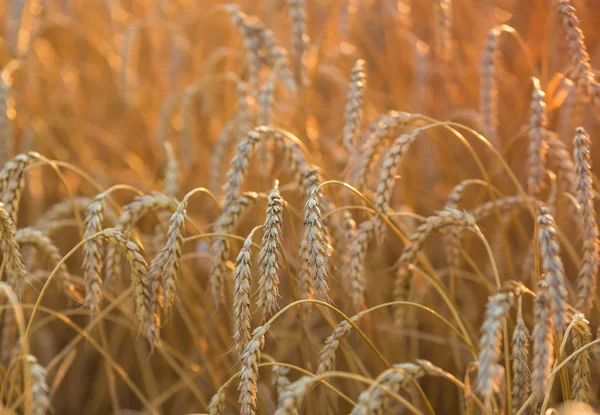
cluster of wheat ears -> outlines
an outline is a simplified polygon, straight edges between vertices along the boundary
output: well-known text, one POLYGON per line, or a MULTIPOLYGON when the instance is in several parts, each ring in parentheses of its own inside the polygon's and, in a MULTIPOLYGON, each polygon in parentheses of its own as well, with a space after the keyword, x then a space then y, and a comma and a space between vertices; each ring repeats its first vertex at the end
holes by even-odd
POLYGON ((594 53, 600 60, 600 7, 592 0, 481 1, 477 0, 268 0, 263 2, 84 0, 3 0, 0 9, 0 185, 0 413, 13 414, 272 413, 279 414, 513 414, 592 413, 600 398, 600 339, 592 334, 600 321, 597 281, 600 261, 600 243, 594 201, 600 189, 592 168, 594 143, 600 135, 600 71, 594 70, 594 53))

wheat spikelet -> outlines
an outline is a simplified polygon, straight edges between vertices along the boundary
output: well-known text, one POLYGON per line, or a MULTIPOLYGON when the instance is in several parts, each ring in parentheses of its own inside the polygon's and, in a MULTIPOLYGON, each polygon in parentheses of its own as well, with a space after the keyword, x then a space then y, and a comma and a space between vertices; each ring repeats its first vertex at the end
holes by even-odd
POLYGON ((594 75, 592 69, 589 54, 585 45, 583 33, 579 26, 579 20, 576 14, 575 8, 571 5, 569 0, 559 0, 556 7, 555 12, 562 29, 567 44, 570 57, 570 67, 566 75, 576 83, 578 91, 582 95, 585 100, 589 99, 591 92, 591 85, 594 79, 594 75))
MULTIPOLYGON (((469 213, 456 210, 442 210, 435 215, 429 217, 411 234, 408 244, 406 245, 398 262, 399 266, 394 283, 393 292, 393 296, 395 300, 406 300, 410 292, 412 283, 411 278, 410 264, 414 262, 418 253, 422 248, 427 238, 435 232, 447 226, 462 227, 475 231, 476 227, 475 218, 469 213)), ((401 325, 406 311, 401 307, 397 307, 394 313, 395 323, 401 325)))
POLYGON ((536 322, 533 333, 533 349, 534 353, 533 357, 532 388, 533 394, 539 398, 545 395, 549 377, 552 368, 554 356, 553 352, 554 348, 553 337, 552 332, 553 328, 552 313, 550 308, 551 302, 549 295, 548 284, 546 280, 540 280, 535 305, 535 314, 536 322))
MULTIPOLYGON (((96 238, 85 242, 83 249, 83 260, 82 264, 85 289, 85 298, 84 303, 90 310, 93 314, 99 308, 100 302, 102 278, 101 280, 101 273, 103 246, 101 241, 96 238)), ((85 215, 84 225, 86 229, 84 234, 84 238, 88 238, 101 231, 104 214, 104 201, 106 194, 100 193, 94 199, 87 209, 85 215)))
POLYGON ((529 396, 531 391, 530 370, 528 360, 528 353, 530 333, 524 321, 522 313, 522 297, 519 296, 519 303, 517 317, 517 322, 513 332, 512 341, 512 352, 511 352, 513 376, 512 381, 512 397, 513 413, 517 413, 529 396))
POLYGON ((183 234, 185 230, 185 214, 189 198, 192 193, 188 193, 178 205, 169 222, 169 228, 167 232, 166 241, 165 245, 157 255, 151 265, 150 276, 151 283, 160 285, 152 290, 153 294, 156 295, 158 289, 163 293, 161 304, 167 317, 170 315, 175 299, 177 280, 180 268, 180 262, 183 245, 183 234), (157 282, 157 275, 159 277, 157 282))
POLYGON ((232 22, 236 27, 238 33, 242 39, 246 53, 246 58, 248 62, 248 82, 250 95, 254 97, 258 96, 260 80, 259 75, 261 64, 260 55, 260 51, 262 47, 262 42, 259 36, 264 29, 257 17, 252 18, 239 10, 238 6, 234 5, 227 5, 227 10, 230 16, 232 22))
POLYGON ((234 314, 234 340, 236 349, 240 355, 244 352, 251 338, 251 303, 250 299, 251 295, 251 248, 254 229, 246 239, 238 255, 235 263, 233 308, 234 314))
MULTIPOLYGON (((124 211, 119 217, 114 227, 122 232, 125 237, 129 237, 132 229, 144 216, 151 212, 155 212, 174 211, 177 206, 170 198, 162 194, 155 192, 149 195, 137 196, 134 201, 124 207, 124 211)), ((120 274, 120 262, 117 253, 117 248, 111 245, 107 248, 104 265, 105 275, 105 281, 110 281, 120 274)))
POLYGON ((147 264, 140 252, 140 249, 137 244, 127 239, 119 230, 113 228, 109 228, 102 231, 101 237, 106 239, 110 244, 116 246, 118 250, 125 258, 128 263, 131 270, 131 278, 134 288, 137 317, 143 331, 152 345, 156 344, 158 341, 160 322, 160 318, 157 312, 155 312, 152 302, 153 298, 152 288, 149 282, 147 264))
POLYGON ((348 270, 349 293, 352 299, 352 303, 357 311, 365 307, 365 294, 366 287, 365 264, 368 246, 374 232, 374 226, 373 222, 369 220, 362 223, 359 227, 356 237, 352 243, 349 250, 350 254, 348 270))
POLYGON ((274 414, 277 415, 297 415, 297 411, 300 407, 304 396, 316 383, 318 379, 312 376, 304 376, 292 383, 291 383, 287 389, 279 398, 277 408, 274 414))
POLYGON ((208 407, 208 411, 209 415, 225 415, 225 389, 220 387, 210 400, 208 407))
POLYGON ((12 156, 13 150, 12 122, 8 114, 8 107, 10 95, 9 91, 10 91, 9 87, 2 76, 0 76, 0 164, 4 165, 12 156))
POLYGON ((293 65, 295 82, 301 89, 306 82, 306 70, 304 62, 304 57, 309 41, 306 24, 305 0, 287 0, 288 13, 292 22, 291 29, 291 37, 290 41, 291 49, 291 60, 293 65))
POLYGON ((317 295, 323 298, 327 298, 328 286, 327 262, 329 249, 324 233, 321 217, 321 213, 318 204, 319 195, 317 189, 315 189, 305 205, 305 218, 304 223, 305 229, 304 238, 308 256, 309 271, 314 284, 317 295))
MULTIPOLYGON (((27 245, 33 246, 42 256, 45 259, 54 267, 61 261, 62 256, 59 250, 49 237, 44 235, 41 231, 31 228, 21 228, 16 231, 15 236, 15 240, 20 246, 27 245)), ((74 289, 73 285, 70 281, 70 276, 65 264, 62 264, 59 268, 56 276, 58 280, 59 285, 64 289, 67 294, 71 293, 74 289)))
POLYGON ((280 397, 287 389, 290 386, 291 382, 288 377, 290 370, 289 368, 284 366, 274 365, 272 368, 272 374, 273 376, 272 385, 275 389, 276 397, 280 397))
MULTIPOLYGON (((421 130, 416 129, 409 134, 400 136, 392 145, 385 157, 383 161, 381 169, 375 197, 375 209, 382 214, 386 214, 390 206, 391 197, 396 179, 396 173, 409 148, 414 141, 421 130)), ((378 215, 373 218, 376 231, 379 237, 381 243, 385 235, 385 224, 381 216, 378 215)))
POLYGON ((532 78, 533 86, 532 99, 530 108, 531 112, 529 124, 528 174, 528 190, 531 195, 538 195, 543 188, 544 184, 547 146, 546 135, 547 121, 546 114, 545 93, 541 88, 538 78, 532 78))
MULTIPOLYGON (((230 246, 229 239, 222 237, 216 237, 211 247, 210 273, 210 289, 212 297, 214 303, 224 302, 224 292, 223 281, 227 271, 227 259, 229 254, 230 246)), ((224 209, 222 214, 215 224, 213 232, 227 234, 232 233, 239 220, 243 213, 249 209, 257 200, 258 194, 251 192, 240 195, 232 204, 224 205, 224 209)))
POLYGON ((265 320, 277 311, 277 299, 279 295, 279 267, 282 233, 283 211, 284 204, 278 188, 278 182, 276 182, 274 188, 269 195, 266 213, 266 219, 263 228, 262 247, 259 256, 259 276, 258 280, 259 290, 258 307, 261 312, 263 320, 265 320))
POLYGON ((565 287, 565 274, 563 265, 560 255, 560 247, 557 240, 554 220, 547 208, 541 208, 537 219, 538 231, 538 239, 540 252, 541 268, 541 272, 547 282, 547 295, 552 315, 552 319, 554 326, 559 334, 564 330, 565 322, 567 295, 565 287))
POLYGON ((31 397, 31 413, 35 415, 42 415, 46 414, 50 404, 49 392, 50 392, 47 382, 47 373, 45 368, 39 364, 37 359, 32 355, 27 355, 26 359, 29 366, 31 384, 29 385, 31 397))
POLYGON ((253 331, 251 339, 243 354, 242 361, 242 367, 240 373, 240 382, 238 388, 240 392, 239 401, 241 405, 240 415, 255 415, 257 410, 256 402, 257 398, 258 365, 261 358, 261 352, 264 347, 265 341, 265 334, 269 326, 259 326, 253 331))
POLYGON ((493 393, 498 391, 496 371, 498 361, 500 356, 502 339, 502 328, 514 300, 514 294, 511 292, 501 291, 490 298, 488 301, 481 331, 479 346, 480 351, 478 361, 479 372, 477 389, 488 402, 491 398, 493 393))
POLYGON ((496 77, 496 69, 498 58, 498 43, 501 31, 493 27, 488 33, 481 62, 480 101, 480 108, 482 119, 483 132, 485 137, 495 146, 499 146, 498 135, 498 89, 496 77))
MULTIPOLYGON (((572 392, 572 398, 577 401, 589 403, 593 395, 590 383, 591 377, 591 353, 589 347, 576 356, 573 363, 572 392)), ((592 335, 590 330, 589 323, 582 315, 576 326, 572 332, 572 346, 575 351, 580 349, 586 345, 591 341, 592 335)))
POLYGON ((452 55, 452 24, 453 20, 452 11, 452 0, 438 0, 435 9, 435 36, 434 49, 435 55, 439 62, 443 64, 446 64, 450 62, 452 55))
POLYGON ((411 114, 403 112, 390 111, 390 112, 379 118, 376 124, 371 130, 368 135, 364 140, 363 147, 353 177, 354 186, 361 191, 365 186, 368 172, 382 148, 384 143, 398 136, 401 130, 410 126, 421 125, 424 123, 422 117, 417 114, 411 114))
POLYGON ((424 360, 418 360, 417 363, 409 363, 397 364, 377 377, 373 383, 364 391, 359 395, 358 402, 352 410, 351 415, 381 414, 386 413, 388 397, 386 391, 397 393, 406 387, 408 383, 423 376, 431 371, 431 363, 424 360))
POLYGON ((589 313, 593 306, 593 298, 596 291, 600 251, 598 227, 596 223, 596 214, 594 204, 590 149, 591 143, 589 134, 580 126, 576 131, 576 135, 574 139, 574 155, 576 175, 576 196, 580 209, 579 217, 581 218, 583 233, 583 257, 578 280, 578 301, 577 308, 585 314, 589 313))
MULTIPOLYGON (((325 340, 325 344, 319 354, 319 360, 316 374, 319 375, 335 369, 335 356, 342 340, 348 336, 352 329, 352 325, 346 320, 344 320, 338 324, 329 337, 325 340)), ((356 324, 358 320, 366 313, 362 312, 351 318, 351 321, 356 324)))
POLYGON ((351 153, 357 150, 358 146, 358 141, 360 136, 363 117, 364 96, 367 85, 366 64, 363 59, 358 59, 354 65, 351 72, 349 85, 344 112, 345 120, 344 128, 343 132, 344 140, 347 150, 351 153))

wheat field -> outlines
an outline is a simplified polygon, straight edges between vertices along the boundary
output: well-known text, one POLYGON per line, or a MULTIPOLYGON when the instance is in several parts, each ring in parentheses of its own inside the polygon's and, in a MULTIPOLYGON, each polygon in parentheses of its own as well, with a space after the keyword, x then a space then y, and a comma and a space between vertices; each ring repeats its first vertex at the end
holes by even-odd
POLYGON ((593 414, 600 401, 600 298, 597 287, 600 247, 595 200, 599 193, 600 69, 600 3, 596 0, 279 0, 222 2, 210 0, 0 0, 0 414, 278 414, 486 414, 593 414))

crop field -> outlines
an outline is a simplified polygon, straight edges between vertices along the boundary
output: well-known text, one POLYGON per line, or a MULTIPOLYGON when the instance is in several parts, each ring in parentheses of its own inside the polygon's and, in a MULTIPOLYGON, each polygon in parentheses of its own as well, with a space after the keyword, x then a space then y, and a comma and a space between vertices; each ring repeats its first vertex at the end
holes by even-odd
POLYGON ((0 415, 136 414, 285 415, 324 414, 591 415, 600 407, 600 298, 597 283, 600 261, 600 235, 595 214, 600 190, 600 41, 599 0, 230 0, 0 0, 0 415))

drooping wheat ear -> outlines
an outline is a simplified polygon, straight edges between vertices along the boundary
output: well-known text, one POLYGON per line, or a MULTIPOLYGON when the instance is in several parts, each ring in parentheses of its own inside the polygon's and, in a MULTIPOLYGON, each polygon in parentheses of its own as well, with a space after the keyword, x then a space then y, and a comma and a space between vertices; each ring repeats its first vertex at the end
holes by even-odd
POLYGON ((496 377, 497 364, 501 353, 502 335, 502 329, 514 300, 514 294, 510 291, 501 291, 490 298, 487 304, 483 324, 481 330, 481 335, 479 345, 480 351, 478 361, 478 367, 479 369, 477 390, 483 396, 486 401, 490 400, 494 392, 497 392, 499 385, 496 384, 497 376, 496 377))
POLYGON ((314 282, 314 285, 317 295, 322 298, 327 298, 328 288, 328 275, 327 268, 329 245, 327 244, 322 223, 321 214, 319 207, 319 192, 315 188, 305 205, 305 216, 304 223, 305 229, 304 238, 308 255, 309 272, 314 282))
POLYGON ((366 64, 363 59, 358 59, 352 69, 350 78, 344 113, 345 117, 344 131, 344 142, 349 153, 353 153, 358 150, 358 142, 361 132, 363 117, 364 96, 367 85, 366 64))
POLYGON ((185 88, 181 99, 180 112, 181 123, 180 138, 180 150, 184 167, 189 168, 194 160, 193 159, 196 149, 196 141, 198 137, 197 132, 197 119, 199 111, 198 106, 198 94, 200 90, 200 83, 194 83, 185 88))
POLYGON ((284 202, 280 194, 278 187, 278 182, 276 181, 274 189, 270 193, 267 206, 265 223, 263 228, 262 247, 259 256, 259 276, 258 280, 259 290, 258 307, 262 314, 263 321, 278 310, 277 299, 279 295, 279 265, 281 253, 281 246, 284 202))
POLYGON ((599 235, 594 204, 590 149, 591 145, 590 137, 583 127, 577 127, 574 142, 574 156, 576 175, 576 198, 580 208, 579 217, 581 218, 583 233, 583 255, 578 282, 578 301, 577 308, 586 315, 593 308, 593 300, 596 290, 598 272, 600 249, 599 235))
MULTIPOLYGON (((319 375, 331 370, 335 370, 335 363, 336 353, 339 348, 341 342, 351 333, 352 326, 348 321, 344 320, 338 324, 331 334, 326 338, 325 343, 319 354, 319 360, 316 374, 319 375)), ((352 317, 351 321, 356 324, 358 321, 365 313, 361 312, 352 317)))
MULTIPOLYGON (((449 269, 451 275, 456 275, 460 266, 460 228, 450 228, 445 238, 445 249, 446 259, 448 263, 449 269)), ((468 184, 468 181, 463 181, 454 187, 448 197, 445 204, 444 209, 457 209, 468 184)))
MULTIPOLYGON (((15 236, 15 240, 19 246, 28 245, 33 246, 50 265, 54 268, 61 261, 62 256, 59 250, 49 237, 46 236, 40 231, 33 228, 21 228, 16 231, 15 236)), ((67 294, 71 293, 75 289, 73 284, 71 282, 70 275, 65 264, 62 264, 59 268, 56 276, 60 286, 67 294)))
POLYGON ((294 71, 294 75, 295 81, 300 89, 306 84, 306 69, 304 57, 309 41, 307 30, 305 4, 305 0, 287 0, 288 11, 291 22, 291 37, 290 41, 291 49, 291 59, 294 71))
MULTIPOLYGON (((551 165, 556 173, 557 171, 559 186, 559 192, 566 192, 575 195, 576 191, 576 175, 574 162, 564 142, 554 136, 548 140, 548 157, 551 165)), ((574 218, 578 216, 577 211, 573 209, 572 213, 574 218)))
MULTIPOLYGON (((572 399, 583 402, 589 403, 593 396, 590 383, 591 377, 590 367, 591 363, 591 352, 589 347, 576 356, 573 363, 572 392, 572 399)), ((585 318, 580 318, 572 332, 572 345, 575 352, 591 342, 592 336, 590 329, 589 323, 585 318)))
MULTIPOLYGON (((92 313, 96 312, 100 305, 101 287, 102 281, 101 276, 103 245, 101 239, 95 238, 84 243, 83 250, 83 276, 85 288, 85 297, 84 304, 89 308, 92 313)), ((86 229, 84 234, 84 238, 88 238, 100 231, 101 231, 104 214, 104 205, 105 193, 100 193, 94 199, 87 209, 85 215, 84 225, 86 229)))
POLYGON ((435 55, 439 62, 445 64, 449 63, 452 56, 452 26, 453 22, 452 9, 452 0, 438 0, 435 9, 436 16, 435 27, 435 38, 434 49, 435 55))
POLYGON ((526 209, 529 202, 534 209, 542 206, 542 203, 533 197, 529 197, 525 198, 520 195, 516 195, 514 196, 507 196, 503 198, 486 202, 472 209, 470 212, 477 221, 479 221, 496 214, 496 209, 502 215, 506 214, 518 209, 526 209))
POLYGON ((179 172, 179 163, 175 155, 172 144, 167 140, 164 144, 166 165, 165 170, 163 183, 163 187, 165 195, 171 198, 176 197, 180 187, 179 172))
MULTIPOLYGON (((421 130, 417 128, 410 133, 400 136, 392 145, 385 157, 383 161, 381 169, 375 197, 375 208, 382 214, 386 214, 390 206, 392 194, 396 180, 396 173, 409 149, 421 130)), ((385 235, 385 223, 380 215, 377 215, 373 218, 376 231, 382 243, 385 235)))
MULTIPOLYGON (((211 247, 210 273, 210 290, 214 304, 224 303, 224 289, 223 282, 227 272, 227 261, 230 249, 230 243, 228 239, 224 237, 215 237, 214 241, 211 247)), ((229 234, 233 232, 241 217, 256 201, 259 195, 251 191, 240 196, 232 203, 228 205, 224 205, 223 213, 217 221, 214 227, 214 232, 217 233, 229 234)))
POLYGON ((134 101, 134 81, 130 78, 137 73, 134 67, 136 65, 137 51, 139 44, 139 35, 141 30, 141 26, 137 24, 128 26, 123 37, 123 42, 120 49, 121 60, 120 77, 120 84, 124 99, 126 104, 132 105, 134 101))
POLYGON ((208 408, 209 415, 225 415, 225 388, 223 387, 218 389, 211 399, 209 403, 208 408))
POLYGON ((254 232, 257 228, 255 228, 247 237, 236 259, 234 275, 234 294, 233 301, 234 323, 234 340, 236 349, 240 355, 244 352, 251 338, 251 303, 250 299, 251 295, 251 250, 252 240, 254 232))
POLYGON ((278 366, 280 365, 274 365, 272 368, 272 375, 273 377, 272 384, 275 389, 276 395, 277 398, 281 397, 283 393, 287 390, 291 383, 288 377, 290 370, 288 367, 278 366))
POLYGON ((366 183, 368 172, 385 143, 399 136, 402 130, 407 127, 422 125, 426 123, 420 115, 401 112, 391 111, 379 119, 376 125, 364 140, 364 144, 360 155, 360 159, 357 162, 357 167, 353 176, 355 185, 358 190, 362 190, 366 183))
POLYGON ((528 190, 530 195, 537 196, 543 189, 544 185, 546 158, 547 149, 548 145, 546 140, 547 128, 546 106, 545 101, 545 94, 541 87, 538 79, 534 77, 532 79, 533 84, 532 99, 530 107, 531 112, 529 124, 528 172, 528 190))
POLYGON ((10 95, 10 90, 3 77, 0 75, 0 162, 2 165, 8 161, 12 156, 13 150, 12 121, 8 113, 9 108, 8 107, 10 95))
POLYGON ((374 234, 374 226, 373 221, 369 220, 362 223, 359 227, 356 237, 352 243, 349 250, 350 254, 348 272, 349 293, 352 299, 353 306, 357 310, 361 310, 366 306, 365 299, 366 282, 365 267, 366 256, 368 252, 368 245, 374 234))
POLYGON ((29 366, 30 378, 30 385, 28 385, 31 398, 31 413, 35 415, 45 415, 50 406, 49 389, 47 382, 47 373, 45 368, 41 365, 39 363, 35 356, 31 355, 27 355, 26 359, 29 366))
POLYGON ((156 140, 158 145, 162 145, 164 143, 169 140, 169 138, 172 126, 171 118, 172 118, 176 105, 179 101, 179 94, 175 93, 171 93, 164 99, 160 107, 157 119, 156 134, 156 140))
POLYGON ((304 376, 292 383, 291 383, 287 389, 279 397, 277 408, 274 414, 277 415, 297 415, 304 397, 312 387, 316 385, 318 378, 311 376, 304 376))
POLYGON ((359 395, 358 402, 352 410, 351 415, 383 414, 387 408, 389 399, 387 392, 398 393, 405 388, 412 381, 422 377, 431 372, 433 366, 430 362, 418 359, 416 363, 406 363, 394 365, 392 369, 387 370, 377 377, 373 383, 364 391, 359 395))
POLYGON ((567 302, 567 294, 565 286, 565 276, 564 267, 560 255, 560 247, 557 239, 554 219, 550 214, 547 208, 543 207, 539 211, 539 215, 537 219, 538 231, 538 240, 540 253, 541 269, 542 274, 547 282, 547 294, 552 316, 552 320, 558 334, 561 334, 565 327, 565 321, 567 302))
POLYGON ((498 43, 501 31, 496 28, 492 28, 488 33, 487 38, 482 57, 481 64, 480 99, 480 109, 482 118, 483 134, 496 148, 499 144, 498 137, 498 88, 496 75, 498 60, 498 43))
MULTIPOLYGON (((475 219, 470 213, 448 209, 438 212, 436 215, 428 217, 411 235, 408 243, 405 247, 398 262, 399 266, 394 283, 393 294, 395 300, 406 300, 410 293, 412 282, 412 272, 409 267, 415 260, 418 253, 421 249, 429 236, 443 228, 450 226, 465 228, 474 231, 477 229, 475 219)), ((403 324, 405 313, 404 307, 397 307, 394 314, 396 324, 400 325, 403 324)))
POLYGON ((243 353, 242 362, 242 366, 240 374, 240 382, 238 388, 240 392, 239 401, 241 405, 240 415, 255 415, 257 410, 257 383, 259 375, 258 371, 258 367, 261 357, 261 353, 265 343, 265 334, 269 326, 259 326, 253 331, 251 339, 243 353))
POLYGON ((540 280, 535 305, 535 316, 536 322, 533 333, 533 357, 532 390, 534 395, 542 398, 545 394, 550 373, 552 369, 554 356, 553 328, 552 313, 550 308, 551 302, 549 295, 548 285, 547 280, 540 280))
POLYGON ((252 97, 257 97, 259 92, 260 82, 259 76, 261 65, 260 51, 262 47, 262 41, 259 35, 264 29, 258 18, 249 16, 242 12, 237 5, 227 5, 227 10, 230 15, 231 21, 236 27, 238 33, 242 39, 246 53, 246 57, 248 64, 248 76, 249 92, 252 97))
MULTIPOLYGON (((178 207, 173 200, 162 194, 156 192, 149 195, 144 195, 136 197, 133 202, 124 207, 124 211, 119 217, 114 227, 122 232, 125 237, 129 237, 132 230, 139 221, 147 214, 151 212, 173 212, 178 207)), ((111 281, 119 275, 120 275, 121 265, 117 252, 117 248, 111 245, 107 248, 104 265, 105 281, 111 281)))
POLYGON ((594 74, 591 65, 590 56, 585 45, 583 32, 580 28, 580 23, 575 8, 571 5, 569 0, 559 0, 555 12, 562 29, 567 44, 567 48, 570 56, 570 66, 567 72, 567 77, 574 81, 577 86, 578 93, 582 95, 585 101, 589 99, 591 91, 591 85, 594 80, 594 74))
POLYGON ((152 345, 158 344, 160 323, 160 316, 154 309, 152 287, 149 281, 147 264, 140 252, 139 246, 134 242, 126 238, 119 230, 113 228, 109 228, 102 231, 102 237, 107 240, 110 244, 116 246, 118 250, 125 258, 131 270, 131 278, 134 289, 136 306, 136 312, 140 326, 152 345))
POLYGON ((24 184, 24 175, 27 167, 35 161, 42 157, 36 152, 28 152, 30 153, 19 154, 5 164, 0 172, 0 192, 2 195, 2 201, 5 205, 6 210, 10 215, 15 225, 18 212, 18 208, 24 184))
POLYGON ((6 269, 8 277, 8 281, 10 285, 17 294, 22 293, 22 287, 26 277, 27 272, 20 253, 19 246, 16 240, 16 231, 14 223, 5 209, 3 204, 0 204, 0 240, 2 244, 2 250, 6 264, 6 269))
POLYGON ((513 332, 512 341, 512 354, 511 352, 513 374, 512 385, 512 399, 513 413, 517 413, 530 395, 531 389, 531 380, 528 357, 529 353, 529 343, 530 333, 524 321, 522 313, 522 296, 519 296, 518 305, 517 321, 513 332))
MULTIPOLYGON (((160 284, 154 289, 161 290, 163 296, 161 302, 166 318, 170 315, 175 299, 177 279, 179 274, 183 243, 183 234, 185 230, 185 214, 189 198, 192 193, 188 193, 178 205, 169 222, 169 228, 167 232, 167 240, 165 245, 157 255, 151 265, 151 280, 153 284, 160 284), (159 280, 154 280, 158 274, 159 280), (157 268, 160 272, 156 273, 157 268)), ((158 292, 153 289, 155 295, 158 292)))

